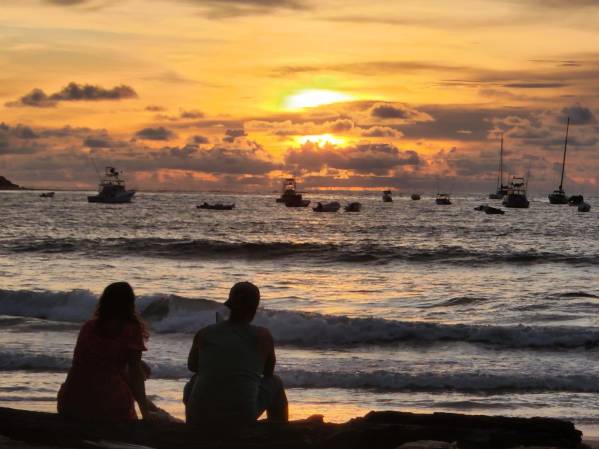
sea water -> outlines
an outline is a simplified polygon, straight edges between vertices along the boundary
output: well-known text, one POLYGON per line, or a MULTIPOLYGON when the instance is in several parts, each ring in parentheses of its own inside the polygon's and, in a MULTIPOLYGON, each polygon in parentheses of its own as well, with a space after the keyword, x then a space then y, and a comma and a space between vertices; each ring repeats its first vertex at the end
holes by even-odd
POLYGON ((234 282, 248 279, 260 287, 263 300, 255 322, 271 329, 277 346, 277 370, 288 388, 292 419, 320 412, 328 421, 343 421, 371 410, 435 411, 520 416, 549 416, 572 420, 581 428, 591 432, 599 423, 599 221, 595 210, 583 215, 570 206, 549 205, 545 197, 532 197, 530 210, 509 210, 502 216, 473 211, 474 207, 488 201, 483 194, 454 196, 452 206, 437 206, 431 196, 418 201, 396 195, 394 203, 383 203, 378 193, 314 193, 306 196, 314 201, 362 202, 361 213, 315 213, 309 208, 288 208, 275 202, 275 195, 139 193, 130 205, 88 204, 85 192, 57 192, 54 199, 40 198, 36 192, 0 192, 2 219, 0 250, 0 406, 54 411, 56 394, 70 363, 79 326, 92 315, 98 295, 111 281, 130 281, 139 298, 138 308, 152 330, 145 359, 153 370, 146 391, 157 404, 180 417, 184 416, 181 395, 189 374, 185 365, 194 332, 213 321, 234 282), (196 206, 204 201, 236 202, 233 211, 198 210, 196 206))

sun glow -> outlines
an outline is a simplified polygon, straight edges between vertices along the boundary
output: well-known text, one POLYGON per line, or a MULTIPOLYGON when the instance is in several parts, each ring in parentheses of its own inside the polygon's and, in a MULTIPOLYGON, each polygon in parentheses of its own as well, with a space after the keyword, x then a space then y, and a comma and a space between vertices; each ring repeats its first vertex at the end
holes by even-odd
POLYGON ((328 144, 331 145, 341 145, 345 144, 346 140, 342 138, 337 137, 330 134, 323 134, 319 135, 308 135, 297 137, 296 140, 299 144, 305 144, 310 142, 322 147, 328 144))
POLYGON ((352 100, 354 97, 345 93, 323 89, 305 89, 285 97, 283 101, 283 107, 287 109, 300 109, 334 103, 348 101, 352 100))

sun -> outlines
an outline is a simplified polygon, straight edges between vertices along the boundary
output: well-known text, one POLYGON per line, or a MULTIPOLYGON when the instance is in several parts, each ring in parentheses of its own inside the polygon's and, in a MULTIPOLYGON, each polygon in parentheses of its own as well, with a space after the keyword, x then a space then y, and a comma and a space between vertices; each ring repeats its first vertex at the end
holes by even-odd
POLYGON ((320 147, 322 147, 328 144, 331 145, 336 145, 336 146, 345 144, 345 139, 334 136, 330 134, 322 134, 318 135, 310 135, 300 136, 295 139, 300 144, 305 144, 309 142, 313 143, 320 147))
POLYGON ((322 105, 353 100, 352 96, 341 92, 324 89, 304 89, 287 96, 283 100, 283 107, 287 109, 301 109, 310 107, 314 107, 322 105))

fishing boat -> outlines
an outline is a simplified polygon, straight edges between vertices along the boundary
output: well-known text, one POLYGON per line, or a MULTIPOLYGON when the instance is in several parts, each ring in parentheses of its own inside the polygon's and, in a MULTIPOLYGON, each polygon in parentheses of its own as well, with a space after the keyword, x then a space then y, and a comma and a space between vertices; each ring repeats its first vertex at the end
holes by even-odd
POLYGON ((438 193, 435 200, 437 205, 451 205, 452 203, 450 199, 450 195, 446 193, 438 193))
POLYGON ((496 192, 489 194, 489 199, 501 199, 507 194, 508 190, 508 186, 503 184, 503 134, 501 137, 500 153, 499 164, 497 187, 496 192))
POLYGON ((325 203, 318 202, 316 207, 312 208, 314 212, 337 212, 340 208, 341 206, 339 202, 333 201, 335 202, 325 203))
POLYGON ((220 203, 210 204, 206 202, 202 204, 197 206, 198 209, 219 210, 230 210, 234 209, 235 205, 235 203, 230 204, 226 204, 220 203))
POLYGON ((527 180, 522 177, 513 177, 511 182, 509 186, 507 195, 503 198, 503 206, 510 208, 529 208, 529 202, 526 195, 527 193, 527 180))
POLYGON ((362 206, 361 203, 357 202, 352 202, 350 203, 344 207, 344 210, 347 212, 360 212, 362 206))
POLYGON ((416 201, 421 199, 421 195, 418 193, 415 193, 411 194, 411 199, 415 201, 416 201))
POLYGON ((120 177, 120 172, 116 171, 114 167, 106 167, 104 175, 100 182, 98 195, 88 196, 88 201, 92 203, 129 203, 136 192, 135 190, 126 190, 124 181, 120 177))
POLYGON ((296 182, 294 178, 288 178, 283 181, 282 192, 280 197, 276 199, 276 203, 285 203, 287 198, 292 198, 296 195, 298 195, 297 190, 296 182))
POLYGON ((565 167, 568 138, 569 124, 570 120, 568 116, 567 122, 566 133, 564 147, 561 175, 560 183, 559 187, 550 194, 548 196, 550 204, 568 204, 568 198, 565 193, 563 189, 563 183, 565 167))
POLYGON ((45 192, 38 195, 42 198, 53 198, 55 194, 55 192, 45 192))
POLYGON ((382 201, 385 202, 393 202, 392 194, 391 190, 384 190, 382 196, 382 201))

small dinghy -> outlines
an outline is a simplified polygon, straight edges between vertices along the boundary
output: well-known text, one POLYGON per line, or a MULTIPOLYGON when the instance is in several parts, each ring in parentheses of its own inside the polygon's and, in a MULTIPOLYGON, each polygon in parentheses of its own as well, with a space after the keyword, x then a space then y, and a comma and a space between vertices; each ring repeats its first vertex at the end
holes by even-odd
POLYGON ((487 206, 484 210, 485 213, 488 214, 497 214, 502 215, 506 213, 503 210, 489 206, 487 206))
POLYGON ((38 195, 42 198, 53 198, 55 194, 55 192, 45 192, 38 195))
POLYGON ((474 210, 479 211, 485 211, 486 208, 489 207, 487 204, 482 204, 474 208, 474 210))
POLYGON ((418 193, 413 193, 411 196, 411 200, 412 200, 416 201, 421 199, 421 195, 418 193))
POLYGON ((320 202, 318 202, 316 207, 312 208, 314 212, 337 212, 340 208, 341 207, 340 203, 339 203, 335 201, 334 202, 326 203, 324 204, 320 202))
POLYGON ((585 201, 583 195, 571 195, 568 200, 568 204, 571 206, 577 206, 585 201))
POLYGON ((360 212, 361 208, 361 203, 357 202, 352 202, 345 206, 344 210, 347 212, 360 212))
POLYGON ((589 212, 591 208, 591 206, 590 204, 583 201, 577 206, 578 212, 589 212))
POLYGON ((392 194, 391 190, 384 190, 382 196, 382 201, 385 202, 393 202, 392 194))
POLYGON ((197 206, 198 209, 219 210, 230 210, 234 209, 235 205, 235 203, 229 204, 224 204, 220 203, 210 204, 206 202, 202 204, 197 206))

